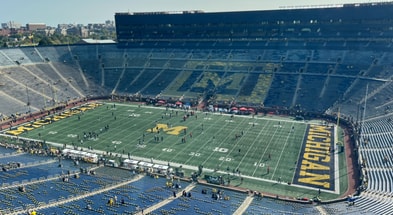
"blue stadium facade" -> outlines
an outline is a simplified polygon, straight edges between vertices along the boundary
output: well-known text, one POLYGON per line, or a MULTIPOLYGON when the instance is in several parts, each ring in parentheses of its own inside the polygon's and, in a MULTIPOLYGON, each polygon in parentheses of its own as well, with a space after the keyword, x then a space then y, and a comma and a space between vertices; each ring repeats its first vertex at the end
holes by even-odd
MULTIPOLYGON (((231 12, 205 13, 201 11, 186 11, 179 13, 170 13, 162 12, 152 13, 116 14, 116 26, 119 43, 126 43, 136 41, 161 40, 198 41, 202 40, 227 42, 228 41, 248 41, 252 42, 261 40, 288 41, 303 41, 307 42, 316 41, 335 40, 356 41, 360 39, 371 40, 388 40, 392 35, 390 16, 393 7, 389 4, 377 4, 345 5, 339 8, 326 8, 268 11, 231 12)), ((237 44, 236 48, 245 48, 237 44)), ((249 48, 258 48, 253 46, 249 48)))
MULTIPOLYGON (((215 105, 226 108, 236 105, 244 105, 265 110, 276 110, 288 114, 307 116, 322 116, 335 119, 339 111, 342 119, 353 132, 354 166, 361 166, 360 178, 356 178, 358 189, 363 191, 352 208, 341 202, 312 207, 266 199, 261 203, 254 201, 244 213, 249 214, 269 213, 350 214, 392 214, 393 173, 391 169, 392 141, 392 132, 393 54, 393 3, 371 3, 367 4, 353 4, 330 8, 312 8, 263 11, 205 13, 201 11, 187 11, 176 13, 159 12, 153 13, 119 13, 115 14, 118 44, 105 44, 35 47, 0 49, 0 87, 1 91, 0 116, 4 121, 1 128, 21 113, 33 113, 52 106, 86 98, 107 98, 111 96, 123 96, 133 100, 163 99, 176 101, 180 99, 191 104, 215 105)), ((37 180, 34 174, 38 170, 26 168, 24 172, 16 172, 14 177, 10 173, 0 172, 4 176, 2 190, 12 198, 0 204, 4 214, 37 208, 63 200, 110 187, 110 196, 120 192, 128 193, 134 201, 127 207, 106 208, 105 203, 95 213, 114 214, 119 213, 130 214, 136 211, 134 206, 143 202, 142 207, 149 207, 169 197, 171 193, 151 193, 144 183, 136 183, 117 191, 117 184, 128 183, 123 180, 98 171, 99 188, 90 186, 91 176, 85 175, 75 183, 84 193, 58 186, 55 182, 39 182, 41 186, 34 186, 37 180), (15 195, 14 186, 25 182, 30 194, 15 195), (40 199, 33 198, 32 193, 48 193, 40 199), (57 192, 50 191, 54 187, 57 192)), ((85 206, 106 198, 103 193, 80 200, 42 209, 42 214, 53 214, 66 211, 70 213, 87 214, 85 206)), ((202 199, 195 213, 235 213, 229 205, 210 206, 202 199)), ((155 214, 186 210, 188 202, 175 202, 162 208, 155 214)), ((56 177, 63 173, 54 171, 38 177, 40 179, 56 177)), ((247 197, 235 195, 234 202, 228 204, 239 205, 247 197)), ((2 158, 8 158, 7 152, 2 152, 2 158)), ((194 189, 196 196, 202 187, 194 189)), ((44 162, 31 168, 53 162, 44 162)), ((49 169, 53 166, 42 166, 42 169, 49 169)))

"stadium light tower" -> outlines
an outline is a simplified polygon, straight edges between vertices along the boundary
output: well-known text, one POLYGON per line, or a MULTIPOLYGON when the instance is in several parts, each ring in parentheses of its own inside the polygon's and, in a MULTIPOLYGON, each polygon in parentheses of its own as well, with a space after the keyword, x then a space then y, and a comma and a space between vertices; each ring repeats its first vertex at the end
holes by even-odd
POLYGON ((360 137, 363 137, 363 131, 365 118, 366 112, 367 103, 368 89, 368 83, 366 86, 365 98, 364 100, 363 113, 362 120, 360 130, 360 137))

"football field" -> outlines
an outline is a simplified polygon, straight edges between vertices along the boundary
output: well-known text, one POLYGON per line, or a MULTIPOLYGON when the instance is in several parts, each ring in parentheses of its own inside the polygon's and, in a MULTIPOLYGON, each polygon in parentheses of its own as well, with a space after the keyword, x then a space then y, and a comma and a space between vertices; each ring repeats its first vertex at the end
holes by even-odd
POLYGON ((342 161, 343 153, 339 154, 335 148, 335 144, 338 140, 336 127, 331 125, 324 125, 317 121, 311 122, 299 121, 286 117, 281 117, 269 115, 236 115, 169 108, 117 103, 93 103, 81 107, 77 107, 53 117, 48 117, 24 125, 6 132, 8 134, 55 143, 70 145, 103 152, 103 154, 112 156, 121 154, 135 159, 144 158, 155 162, 168 163, 172 166, 192 170, 196 170, 199 166, 203 166, 203 174, 220 175, 238 185, 244 181, 243 186, 248 186, 246 182, 265 184, 264 188, 274 184, 280 184, 274 189, 283 189, 284 185, 299 189, 304 193, 308 190, 319 190, 332 194, 340 194, 345 188, 340 180, 345 181, 345 175, 342 171, 344 165, 342 161))

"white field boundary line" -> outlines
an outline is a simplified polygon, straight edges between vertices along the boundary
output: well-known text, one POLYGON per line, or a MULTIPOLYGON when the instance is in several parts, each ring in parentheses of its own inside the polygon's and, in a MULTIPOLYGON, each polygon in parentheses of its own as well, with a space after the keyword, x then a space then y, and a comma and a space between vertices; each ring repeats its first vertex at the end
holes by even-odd
MULTIPOLYGON (((250 176, 246 175, 242 175, 243 178, 246 178, 258 181, 268 182, 270 183, 277 184, 277 181, 250 176)), ((179 167, 181 166, 186 169, 197 171, 198 167, 196 166, 186 165, 178 163, 171 163, 171 166, 175 167, 179 167)), ((308 190, 312 190, 319 191, 317 190, 319 189, 306 186, 294 184, 288 185, 284 183, 280 185, 289 186, 305 189, 308 190)), ((101 155, 105 155, 106 153, 105 151, 99 150, 89 150, 88 148, 78 147, 78 149, 83 149, 83 151, 94 153, 101 155)), ((149 158, 135 156, 131 156, 131 159, 141 161, 147 162, 151 162, 151 159, 149 158)), ((213 173, 213 172, 221 174, 227 174, 227 172, 225 171, 215 171, 214 169, 204 168, 203 167, 203 171, 206 173, 208 172, 213 173)), ((155 159, 154 162, 155 164, 166 165, 167 165, 167 162, 165 161, 155 159)), ((58 147, 63 147, 64 145, 59 143, 51 142, 46 141, 48 142, 46 143, 58 147)), ((328 190, 323 191, 327 193, 337 194, 336 192, 328 190)), ((122 158, 126 159, 129 155, 120 154, 122 158)), ((13 137, 15 136, 9 135, 5 135, 1 134, 1 136, 4 136, 13 137)), ((73 149, 73 146, 67 145, 67 148, 73 149)), ((30 140, 34 140, 39 141, 35 139, 26 138, 30 140)))
MULTIPOLYGON (((299 164, 296 163, 294 170, 295 170, 293 174, 292 181, 291 179, 292 183, 293 183, 296 173, 297 165, 299 164)), ((307 134, 306 133, 308 127, 306 127, 303 133, 304 134, 303 137, 303 145, 307 134)), ((300 159, 300 154, 302 150, 303 146, 299 148, 299 150, 297 158, 298 159, 297 162, 300 160, 299 157, 300 159)))
MULTIPOLYGON (((340 182, 339 165, 339 159, 338 154, 339 150, 337 145, 338 141, 338 129, 336 125, 334 127, 334 146, 333 146, 335 150, 334 151, 334 157, 335 161, 334 165, 335 171, 334 170, 335 184, 335 191, 339 193, 340 191, 340 182)), ((345 157, 344 159, 346 159, 345 157)))

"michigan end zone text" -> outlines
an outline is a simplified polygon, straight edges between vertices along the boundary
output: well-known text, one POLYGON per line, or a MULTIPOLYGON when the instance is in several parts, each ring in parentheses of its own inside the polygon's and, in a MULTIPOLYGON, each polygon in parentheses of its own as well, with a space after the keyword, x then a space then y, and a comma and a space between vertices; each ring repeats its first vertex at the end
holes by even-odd
POLYGON ((334 149, 334 130, 332 126, 314 125, 309 125, 307 129, 302 148, 299 158, 293 183, 296 184, 308 186, 321 189, 334 190, 335 186, 334 173, 334 151, 331 149, 334 149))

